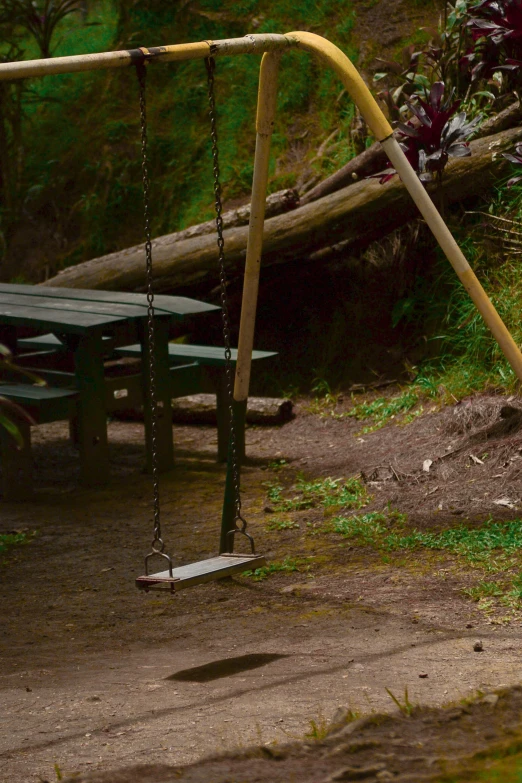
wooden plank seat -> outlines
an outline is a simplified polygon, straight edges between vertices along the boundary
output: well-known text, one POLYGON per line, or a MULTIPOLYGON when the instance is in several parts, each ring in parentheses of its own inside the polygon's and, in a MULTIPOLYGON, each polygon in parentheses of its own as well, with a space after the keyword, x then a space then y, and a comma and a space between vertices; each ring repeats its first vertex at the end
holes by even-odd
POLYGON ((190 587, 223 578, 246 571, 251 571, 266 565, 266 561, 263 555, 247 554, 225 553, 218 556, 173 569, 171 578, 168 570, 150 575, 138 577, 136 581, 136 586, 145 590, 168 590, 175 592, 190 587))
MULTIPOLYGON (((22 338, 17 341, 17 347, 20 352, 24 353, 42 351, 50 352, 48 351, 64 352, 68 350, 66 344, 54 334, 51 333, 27 338, 22 338)), ((109 350, 113 342, 113 338, 107 334, 102 337, 102 342, 109 350)))
MULTIPOLYGON (((169 355, 172 398, 205 392, 213 392, 216 396, 218 431, 218 460, 225 463, 228 455, 229 421, 225 368, 225 347, 213 346, 169 343, 168 349, 169 355), (196 364, 202 368, 202 372, 197 375, 196 364), (186 369, 192 365, 192 372, 186 369), (180 366, 180 371, 176 371, 176 366, 180 366)), ((21 339, 17 342, 20 350, 35 351, 41 352, 41 360, 35 359, 31 366, 40 366, 41 361, 47 362, 47 358, 54 351, 58 354, 65 352, 68 348, 55 334, 45 334, 34 337, 21 339)), ((136 401, 136 393, 129 388, 128 399, 124 402, 126 396, 122 388, 108 381, 109 388, 108 395, 109 412, 128 409, 141 404, 136 401), (119 402, 114 402, 117 392, 119 402)), ((141 344, 136 344, 117 348, 110 354, 117 357, 141 358, 141 344)), ((68 385, 68 381, 61 373, 54 370, 39 370, 40 375, 54 385, 68 385)), ((257 362, 276 357, 278 352, 255 350, 252 353, 252 361, 257 362)), ((239 432, 237 441, 240 458, 244 460, 244 432, 239 432)), ((231 349, 231 361, 234 368, 237 361, 237 349, 231 349)), ((107 341, 107 351, 111 353, 110 337, 107 341)), ((26 353, 23 365, 28 365, 26 353)))
MULTIPOLYGON (((217 417, 218 427, 218 461, 226 462, 228 454, 229 426, 229 416, 225 368, 226 364, 225 347, 174 343, 169 343, 169 360, 172 366, 182 362, 193 361, 201 365, 203 369, 201 392, 209 391, 216 394, 217 417)), ((141 346, 137 344, 115 349, 115 355, 131 357, 141 356, 141 346)), ((269 351, 253 350, 252 355, 252 362, 258 362, 277 356, 277 352, 269 351)), ((237 433, 237 444, 239 457, 243 461, 245 452, 244 437, 244 431, 237 433)), ((231 361, 234 368, 237 361, 237 349, 231 349, 231 361)))
MULTIPOLYGON (((31 496, 33 489, 33 470, 31 450, 30 424, 25 418, 10 411, 9 415, 17 426, 23 439, 23 444, 20 448, 4 427, 0 427, 1 488, 3 500, 26 500, 31 496)), ((0 396, 17 404, 30 416, 35 424, 47 423, 60 420, 71 420, 75 414, 78 394, 74 391, 46 386, 36 386, 29 384, 0 384, 0 396)))

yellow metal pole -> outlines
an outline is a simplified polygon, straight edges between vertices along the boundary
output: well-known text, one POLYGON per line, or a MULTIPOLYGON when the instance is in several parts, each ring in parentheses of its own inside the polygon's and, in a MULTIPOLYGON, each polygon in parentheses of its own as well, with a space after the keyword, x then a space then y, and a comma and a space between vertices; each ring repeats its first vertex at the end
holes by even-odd
POLYGON ((359 73, 348 57, 336 46, 326 39, 312 33, 297 31, 286 34, 286 37, 301 49, 309 52, 315 55, 327 65, 335 71, 358 107, 363 117, 377 140, 381 141, 392 135, 393 130, 375 100, 359 73))
POLYGON ((268 179, 270 147, 276 109, 277 93, 277 81, 281 52, 265 53, 261 63, 256 126, 256 144, 250 216, 243 289, 241 315, 234 393, 234 399, 238 402, 244 402, 248 396, 260 272, 266 197, 268 179))
MULTIPOLYGON (((271 139, 275 117, 277 97, 277 81, 281 52, 263 54, 260 72, 256 125, 256 142, 250 216, 241 310, 241 316, 233 400, 234 427, 236 439, 236 451, 238 459, 237 472, 244 459, 245 446, 244 441, 245 425, 249 388, 261 261, 265 209, 271 139)), ((229 533, 236 527, 234 481, 232 461, 229 453, 221 526, 220 552, 233 551, 229 533)))

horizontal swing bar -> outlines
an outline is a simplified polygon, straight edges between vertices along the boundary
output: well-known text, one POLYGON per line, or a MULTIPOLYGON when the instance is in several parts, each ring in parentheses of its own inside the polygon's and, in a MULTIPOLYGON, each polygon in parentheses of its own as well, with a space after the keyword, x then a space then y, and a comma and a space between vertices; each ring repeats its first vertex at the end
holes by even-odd
POLYGON ((127 50, 24 61, 17 61, 0 64, 0 81, 50 75, 119 68, 127 67, 143 60, 152 61, 172 62, 221 56, 244 54, 256 54, 261 55, 266 52, 280 50, 298 45, 297 41, 281 34, 250 34, 243 37, 211 41, 127 50))

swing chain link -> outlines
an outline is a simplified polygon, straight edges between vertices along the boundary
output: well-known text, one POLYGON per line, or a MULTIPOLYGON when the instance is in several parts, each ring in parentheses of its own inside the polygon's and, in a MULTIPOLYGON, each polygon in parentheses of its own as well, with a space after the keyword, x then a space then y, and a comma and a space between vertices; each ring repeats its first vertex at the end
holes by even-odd
POLYGON ((218 140, 214 91, 214 79, 215 61, 214 57, 207 57, 205 61, 207 72, 209 115, 210 119, 212 148, 216 221, 220 287, 220 295, 224 341, 225 345, 225 369, 227 398, 229 403, 230 439, 229 457, 231 462, 235 509, 234 529, 230 533, 240 532, 250 537, 246 533, 247 523, 241 513, 241 507, 240 482, 238 464, 236 424, 233 403, 233 371, 231 359, 230 322, 228 303, 223 231, 222 204, 219 163, 218 140))
POLYGON ((151 231, 150 220, 150 183, 148 169, 148 145, 146 99, 146 59, 136 63, 136 69, 139 85, 139 94, 141 137, 143 197, 146 268, 147 304, 147 327, 150 393, 151 417, 151 443, 153 499, 154 537, 152 544, 152 553, 157 554, 163 553, 165 547, 161 533, 157 443, 158 421, 157 398, 155 364, 155 334, 151 231))

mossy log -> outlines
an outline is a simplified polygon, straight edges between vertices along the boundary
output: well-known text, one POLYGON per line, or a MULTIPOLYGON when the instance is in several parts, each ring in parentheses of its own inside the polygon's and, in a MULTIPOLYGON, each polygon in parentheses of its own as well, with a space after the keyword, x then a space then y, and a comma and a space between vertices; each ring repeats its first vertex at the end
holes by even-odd
MULTIPOLYGON (((375 179, 361 181, 314 202, 266 220, 264 233, 263 266, 282 263, 295 258, 307 258, 319 250, 343 242, 345 250, 364 247, 404 224, 419 213, 399 178, 395 177, 390 183, 381 186, 375 179)), ((219 281, 215 235, 203 235, 169 243, 160 238, 153 243, 155 290, 159 292, 213 287, 219 281)), ((471 157, 450 161, 445 173, 442 190, 447 204, 454 203, 488 190, 498 181, 499 177, 509 172, 511 165, 499 153, 512 149, 517 142, 522 141, 522 128, 514 128, 471 142, 471 157)), ((145 278, 144 250, 143 245, 127 249, 71 267, 43 285, 114 290, 143 290, 145 278)), ((224 231, 227 269, 230 275, 241 275, 245 260, 248 226, 239 226, 224 231)))

